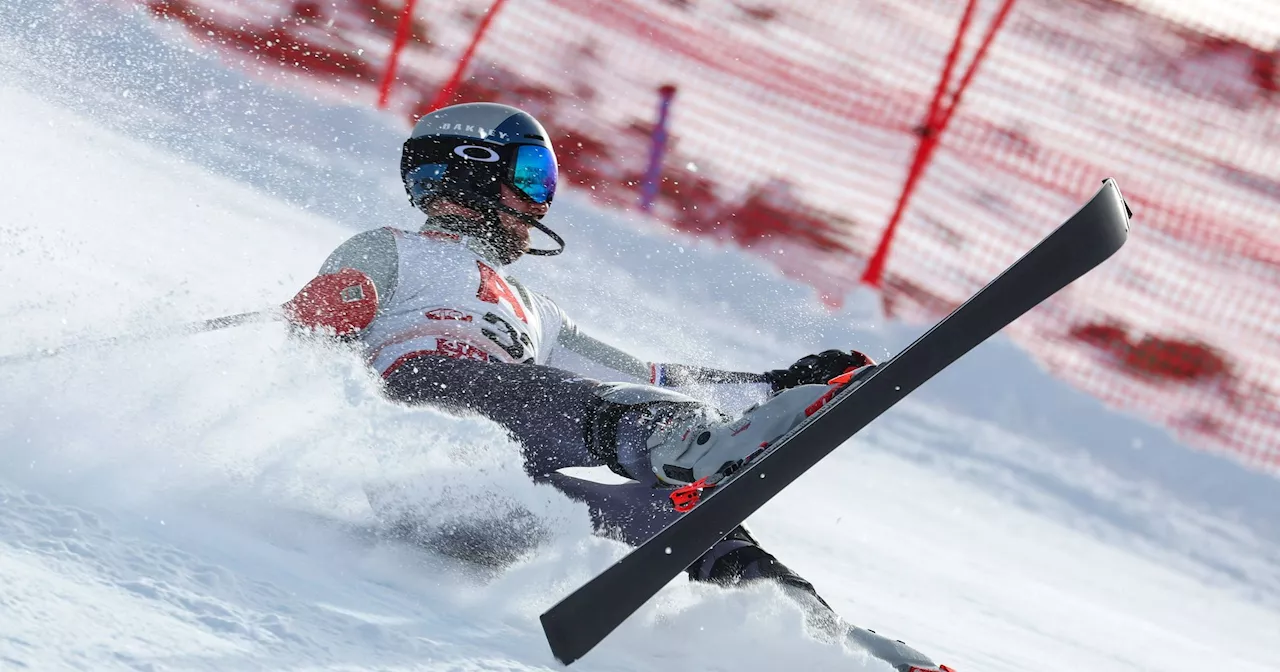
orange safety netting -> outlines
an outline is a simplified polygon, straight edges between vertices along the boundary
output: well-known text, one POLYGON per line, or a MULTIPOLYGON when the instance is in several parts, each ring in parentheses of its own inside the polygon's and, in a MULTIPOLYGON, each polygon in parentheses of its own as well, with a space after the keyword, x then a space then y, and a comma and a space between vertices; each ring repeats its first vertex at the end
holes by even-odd
MULTIPOLYGON (((930 320, 956 306, 1076 209, 1107 175, 1116 177, 1136 214, 1134 239, 1118 257, 1010 327, 1012 336, 1051 371, 1116 406, 1140 411, 1197 445, 1224 450, 1261 469, 1280 469, 1280 52, 1276 50, 1280 11, 1264 0, 1220 0, 1213 17, 1238 17, 1231 37, 1113 0, 1016 0, 924 163, 915 161, 923 134, 939 130, 931 113, 944 69, 960 79, 1006 0, 852 0, 837 4, 798 0, 508 0, 492 22, 453 101, 494 100, 524 106, 553 130, 565 180, 586 187, 604 205, 635 207, 661 85, 677 86, 662 182, 654 214, 681 231, 733 241, 768 258, 786 274, 810 282, 828 304, 837 304, 864 273, 915 163, 920 179, 894 234, 878 281, 889 313, 905 320, 930 320), (969 31, 951 59, 962 17, 970 6, 969 31)), ((403 0, 140 0, 156 16, 185 25, 193 37, 237 55, 229 61, 270 77, 320 83, 339 96, 375 103, 403 0)), ((493 0, 419 0, 389 101, 406 116, 424 112, 457 63, 493 0)))

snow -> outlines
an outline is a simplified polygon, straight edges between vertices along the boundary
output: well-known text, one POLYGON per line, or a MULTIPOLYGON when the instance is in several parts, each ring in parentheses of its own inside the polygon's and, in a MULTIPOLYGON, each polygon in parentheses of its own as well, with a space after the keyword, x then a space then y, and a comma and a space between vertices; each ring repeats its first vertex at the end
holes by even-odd
MULTIPOLYGON (((0 669, 245 669, 534 670, 557 668, 542 638, 536 615, 626 551, 620 544, 591 537, 585 509, 523 478, 514 444, 489 422, 385 404, 365 371, 346 354, 291 342, 276 323, 110 348, 75 348, 63 356, 0 368, 0 669), (363 484, 406 474, 426 477, 421 494, 443 507, 463 499, 479 516, 512 498, 536 513, 550 534, 536 552, 503 571, 481 571, 375 537, 363 484)), ((752 521, 763 544, 814 584, 839 612, 857 623, 896 636, 963 672, 1280 669, 1280 481, 1177 444, 1160 430, 1108 411, 1042 372, 1004 339, 995 340, 931 383, 766 506, 752 521)), ((107 7, 42 0, 0 0, 0 319, 0 355, 280 304, 308 279, 332 247, 359 229, 415 223, 397 183, 396 154, 407 128, 391 117, 269 89, 156 38, 138 17, 107 7)), ((563 304, 585 329, 645 357, 748 369, 774 368, 817 348, 860 345, 881 357, 903 346, 917 331, 881 321, 874 298, 856 292, 837 314, 824 311, 805 287, 778 278, 752 256, 670 234, 647 220, 593 210, 581 194, 567 193, 548 222, 571 243, 563 258, 521 260, 516 273, 563 304)), ((708 670, 886 669, 805 632, 799 612, 769 586, 729 592, 677 580, 574 669, 640 671, 695 663, 708 670)))

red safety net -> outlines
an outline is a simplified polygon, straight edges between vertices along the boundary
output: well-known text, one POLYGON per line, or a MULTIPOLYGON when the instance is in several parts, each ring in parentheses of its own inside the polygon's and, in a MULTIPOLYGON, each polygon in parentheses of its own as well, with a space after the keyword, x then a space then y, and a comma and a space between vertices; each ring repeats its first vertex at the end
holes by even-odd
MULTIPOLYGON (((1280 51, 1280 9, 1268 0, 1217 0, 1204 11, 1215 28, 1111 0, 1016 0, 964 89, 962 100, 941 119, 1007 0, 852 0, 832 4, 800 0, 509 0, 494 18, 451 102, 493 100, 524 106, 553 130, 565 179, 604 204, 630 209, 637 204, 660 85, 678 86, 656 215, 678 230, 739 244, 771 260, 782 272, 813 284, 824 301, 836 306, 862 276, 913 172, 919 177, 874 279, 892 316, 913 321, 933 320, 966 298, 1084 202, 1106 176, 1116 177, 1136 214, 1133 240, 1119 256, 1012 326, 1010 335, 1055 374, 1115 405, 1164 423, 1193 444, 1223 450, 1258 468, 1280 470, 1280 51), (924 161, 916 161, 922 140, 946 126, 924 161)), ((373 105, 404 0, 141 0, 154 14, 186 26, 190 34, 276 81, 317 81, 343 98, 373 105)), ((456 65, 493 0, 419 0, 389 101, 406 116, 423 113, 456 65)))

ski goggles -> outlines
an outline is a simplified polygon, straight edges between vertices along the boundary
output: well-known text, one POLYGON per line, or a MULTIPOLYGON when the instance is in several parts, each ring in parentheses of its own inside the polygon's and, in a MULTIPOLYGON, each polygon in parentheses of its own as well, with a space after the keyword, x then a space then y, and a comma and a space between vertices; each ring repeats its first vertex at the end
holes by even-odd
POLYGON ((407 188, 414 200, 429 198, 440 191, 445 181, 456 180, 477 186, 497 180, 510 186, 534 203, 549 204, 554 197, 558 179, 558 168, 554 154, 549 148, 535 145, 509 145, 497 147, 489 145, 464 142, 446 144, 435 141, 416 143, 412 140, 407 143, 405 159, 417 164, 403 175, 407 188))
POLYGON ((535 203, 544 204, 550 203, 554 196, 558 179, 558 168, 554 154, 549 148, 533 145, 516 145, 509 183, 535 203))

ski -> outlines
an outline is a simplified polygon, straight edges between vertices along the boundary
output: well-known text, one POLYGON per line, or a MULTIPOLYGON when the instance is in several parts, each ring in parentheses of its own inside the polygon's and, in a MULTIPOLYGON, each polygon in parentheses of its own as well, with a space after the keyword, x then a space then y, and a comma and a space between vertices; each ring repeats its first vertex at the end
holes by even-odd
POLYGON ((700 498, 698 503, 656 535, 540 616, 551 651, 566 665, 582 657, 670 581, 739 524, 816 463, 932 377, 1017 318, 1112 256, 1126 242, 1131 214, 1114 180, 1106 179, 1101 189, 1083 208, 980 291, 893 358, 853 382, 803 424, 700 498))

